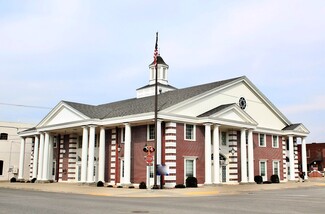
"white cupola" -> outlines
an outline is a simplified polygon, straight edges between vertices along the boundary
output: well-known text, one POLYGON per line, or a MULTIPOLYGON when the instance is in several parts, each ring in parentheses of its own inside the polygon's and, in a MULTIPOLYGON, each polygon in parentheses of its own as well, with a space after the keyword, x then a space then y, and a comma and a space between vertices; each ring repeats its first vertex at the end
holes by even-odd
MULTIPOLYGON (((176 89, 175 87, 169 85, 168 82, 168 71, 169 67, 164 61, 160 54, 157 57, 157 72, 158 92, 159 94, 168 91, 176 89)), ((155 65, 153 61, 149 66, 149 84, 136 90, 137 92, 137 98, 145 97, 155 95, 155 65)))

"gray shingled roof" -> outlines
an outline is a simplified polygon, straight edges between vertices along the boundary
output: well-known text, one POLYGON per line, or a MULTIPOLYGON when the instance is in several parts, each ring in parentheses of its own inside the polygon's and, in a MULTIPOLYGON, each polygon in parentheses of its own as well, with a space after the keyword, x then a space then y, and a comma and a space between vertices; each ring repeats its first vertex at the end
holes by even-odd
POLYGON ((234 103, 229 103, 231 104, 227 104, 221 105, 206 112, 201 114, 201 115, 196 116, 198 117, 208 117, 228 107, 233 105, 237 105, 234 103))
MULTIPOLYGON (((173 86, 169 85, 167 85, 163 84, 158 82, 157 86, 158 84, 158 87, 161 86, 173 89, 178 89, 173 86)), ((149 84, 147 85, 137 89, 138 90, 145 89, 143 88, 148 88, 153 86, 155 85, 151 85, 149 84)))
MULTIPOLYGON (((62 101, 69 105, 85 115, 91 118, 103 119, 110 118, 132 115, 150 112, 154 112, 154 95, 149 97, 137 98, 129 99, 111 103, 99 105, 96 106, 66 101, 62 101)), ((234 78, 206 84, 170 91, 160 94, 158 98, 158 109, 162 110, 184 101, 188 99, 213 89, 221 86, 238 79, 243 78, 243 77, 234 78)))
POLYGON ((283 130, 293 130, 297 128, 297 127, 301 125, 301 123, 296 123, 298 124, 293 124, 289 125, 282 129, 283 130))

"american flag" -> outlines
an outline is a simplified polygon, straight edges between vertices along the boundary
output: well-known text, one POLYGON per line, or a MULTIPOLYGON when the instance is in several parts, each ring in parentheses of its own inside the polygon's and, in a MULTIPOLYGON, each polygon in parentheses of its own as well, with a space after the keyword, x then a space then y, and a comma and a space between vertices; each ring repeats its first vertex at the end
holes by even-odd
POLYGON ((156 40, 154 54, 154 64, 156 67, 157 63, 158 49, 158 32, 156 32, 156 40))

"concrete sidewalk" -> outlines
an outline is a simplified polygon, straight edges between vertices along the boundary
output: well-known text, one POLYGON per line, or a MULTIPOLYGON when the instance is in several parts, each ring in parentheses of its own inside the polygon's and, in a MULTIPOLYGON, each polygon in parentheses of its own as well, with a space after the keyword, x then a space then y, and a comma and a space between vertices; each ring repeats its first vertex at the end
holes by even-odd
POLYGON ((225 194, 233 194, 248 193, 257 191, 290 188, 301 188, 317 186, 323 186, 325 189, 325 178, 314 178, 301 183, 302 182, 285 182, 277 184, 250 184, 228 185, 206 186, 195 188, 175 189, 177 188, 169 189, 160 189, 158 190, 130 188, 101 187, 82 185, 75 183, 18 183, 0 182, 0 188, 20 189, 27 190, 50 192, 82 194, 101 196, 120 197, 183 197, 206 196, 225 194))

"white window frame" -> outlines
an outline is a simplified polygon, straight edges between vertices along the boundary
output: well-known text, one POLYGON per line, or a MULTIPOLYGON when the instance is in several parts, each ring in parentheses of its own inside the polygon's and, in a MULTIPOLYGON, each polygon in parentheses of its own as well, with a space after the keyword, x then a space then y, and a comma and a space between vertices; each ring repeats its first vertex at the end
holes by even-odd
POLYGON ((266 134, 263 133, 259 133, 258 136, 259 147, 266 147, 266 134), (264 135, 263 139, 264 141, 264 145, 261 145, 261 141, 260 138, 261 140, 261 135, 264 135))
POLYGON ((272 135, 272 148, 279 148, 279 136, 277 135, 272 135), (278 144, 274 145, 274 137, 276 137, 277 143, 278 144))
POLYGON ((186 162, 187 160, 192 161, 193 161, 193 177, 196 177, 196 161, 198 157, 194 156, 195 157, 191 156, 187 156, 189 157, 184 157, 184 183, 185 183, 187 178, 186 173, 186 162))
POLYGON ((222 146, 227 146, 228 139, 228 135, 226 131, 221 131, 220 137, 220 141, 222 146), (226 136, 225 143, 224 145, 223 143, 223 135, 222 137, 223 133, 225 133, 225 138, 226 136))
POLYGON ((154 138, 150 138, 150 127, 153 126, 154 130, 154 136, 155 134, 155 125, 153 124, 148 124, 147 127, 147 141, 151 141, 155 140, 155 135, 154 138))
POLYGON ((124 176, 125 178, 124 170, 122 170, 126 167, 125 166, 124 158, 120 158, 119 162, 120 160, 120 167, 119 165, 120 171, 120 183, 124 183, 124 176))
POLYGON ((267 172, 267 160, 260 160, 259 163, 259 172, 260 176, 262 176, 263 178, 263 181, 265 181, 264 178, 268 178, 267 175, 268 177, 267 172), (262 174, 261 171, 262 171, 261 168, 261 163, 264 162, 265 164, 265 175, 263 177, 262 174))
POLYGON ((186 124, 184 124, 184 139, 188 141, 195 141, 196 139, 196 125, 194 124, 188 124, 190 123, 186 124), (192 133, 193 131, 192 135, 192 139, 188 139, 186 134, 186 130, 187 126, 188 125, 194 126, 193 127, 192 133))
POLYGON ((278 160, 273 160, 272 163, 272 172, 274 176, 275 172, 275 169, 274 171, 275 167, 274 168, 276 162, 278 165, 278 174, 277 174, 280 178, 280 161, 278 160))

